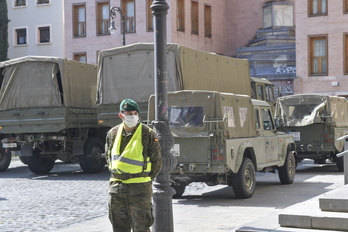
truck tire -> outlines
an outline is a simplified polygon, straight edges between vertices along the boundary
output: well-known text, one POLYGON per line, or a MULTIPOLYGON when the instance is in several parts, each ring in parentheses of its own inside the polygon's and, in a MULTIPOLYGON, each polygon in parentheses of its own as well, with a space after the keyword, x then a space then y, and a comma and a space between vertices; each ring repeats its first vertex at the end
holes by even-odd
POLYGON ((295 177, 296 163, 295 157, 292 151, 289 151, 287 155, 286 159, 283 166, 278 168, 278 173, 280 181, 283 184, 289 184, 293 183, 295 177))
POLYGON ((51 158, 45 158, 41 157, 41 153, 39 149, 35 149, 33 152, 33 155, 31 156, 26 157, 26 161, 29 169, 30 171, 36 174, 46 174, 50 172, 53 168, 54 166, 55 160, 51 158))
POLYGON ((255 190, 256 183, 255 174, 255 168, 253 163, 249 158, 245 157, 244 157, 242 161, 241 167, 240 167, 238 172, 237 173, 232 175, 232 185, 234 193, 236 197, 242 199, 246 198, 250 198, 253 194, 255 190))
POLYGON ((27 160, 25 159, 28 157, 24 156, 19 156, 20 161, 24 164, 27 164, 27 160))
POLYGON ((0 172, 3 172, 7 170, 11 162, 11 152, 9 151, 6 152, 6 150, 2 148, 0 148, 0 172))
POLYGON ((100 173, 104 168, 106 163, 105 159, 102 158, 101 155, 103 153, 104 147, 102 140, 96 137, 92 137, 88 138, 84 145, 84 153, 83 155, 79 157, 79 163, 81 168, 85 173, 90 174, 100 173))
POLYGON ((342 155, 341 157, 337 157, 335 160, 336 164, 336 166, 339 172, 344 172, 344 158, 342 155))
POLYGON ((172 198, 178 198, 182 196, 185 190, 186 186, 187 185, 182 183, 176 182, 175 182, 171 184, 171 186, 176 192, 173 196, 172 198))

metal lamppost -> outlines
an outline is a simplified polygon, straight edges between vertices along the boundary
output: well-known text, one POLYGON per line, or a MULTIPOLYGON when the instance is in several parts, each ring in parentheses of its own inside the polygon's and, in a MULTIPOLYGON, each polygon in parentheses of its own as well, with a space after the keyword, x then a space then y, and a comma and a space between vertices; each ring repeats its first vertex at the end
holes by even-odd
POLYGON ((174 232, 172 202, 172 197, 175 193, 175 189, 171 188, 170 176, 170 172, 176 165, 176 159, 170 154, 170 150, 174 144, 174 140, 169 129, 168 114, 167 89, 167 63, 166 52, 167 48, 166 31, 166 17, 169 7, 165 0, 154 0, 151 6, 152 12, 155 17, 154 34, 154 60, 155 92, 155 121, 152 123, 160 141, 163 167, 153 183, 155 188, 153 197, 154 209, 154 215, 155 221, 152 227, 153 232, 174 232))
POLYGON ((110 34, 115 34, 117 29, 116 29, 115 25, 115 21, 114 20, 116 16, 116 11, 120 14, 121 18, 121 23, 122 27, 121 30, 123 37, 123 41, 122 43, 124 47, 125 45, 125 24, 124 15, 121 9, 122 8, 116 7, 111 7, 110 10, 109 14, 112 20, 110 26, 109 30, 110 34))

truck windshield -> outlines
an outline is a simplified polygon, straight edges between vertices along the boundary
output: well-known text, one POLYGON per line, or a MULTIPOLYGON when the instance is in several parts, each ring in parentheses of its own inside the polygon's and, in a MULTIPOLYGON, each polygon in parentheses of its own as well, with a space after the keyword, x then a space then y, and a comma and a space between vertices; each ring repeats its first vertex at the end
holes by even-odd
POLYGON ((302 97, 300 98, 291 98, 285 99, 279 102, 280 106, 281 114, 286 117, 286 124, 289 126, 302 126, 310 124, 314 122, 314 119, 319 111, 324 107, 326 100, 320 97, 302 97))
POLYGON ((169 122, 171 127, 202 127, 203 125, 203 107, 199 106, 193 106, 191 107, 171 107, 169 110, 169 122))

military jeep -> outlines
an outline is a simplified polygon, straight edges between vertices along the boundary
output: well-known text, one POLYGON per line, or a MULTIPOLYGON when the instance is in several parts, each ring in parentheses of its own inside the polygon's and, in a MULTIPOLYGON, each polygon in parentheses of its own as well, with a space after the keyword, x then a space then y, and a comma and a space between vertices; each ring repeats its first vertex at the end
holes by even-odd
POLYGON ((281 97, 277 99, 275 117, 278 122, 280 130, 293 135, 297 146, 297 163, 304 159, 313 159, 316 163, 321 164, 325 163, 327 159, 335 162, 339 171, 343 171, 343 157, 337 158, 336 154, 343 151, 344 147, 344 141, 336 139, 348 134, 348 103, 346 99, 342 97, 316 94, 301 94, 281 97))
MULTIPOLYGON (((172 149, 172 154, 177 158, 177 165, 171 173, 172 186, 176 191, 175 197, 181 196, 184 192, 186 186, 193 182, 204 182, 210 186, 221 184, 232 186, 236 198, 248 198, 253 195, 256 183, 255 178, 255 172, 274 172, 278 170, 279 177, 281 184, 290 184, 294 181, 295 171, 295 143, 292 136, 276 130, 269 104, 259 100, 252 100, 249 96, 211 91, 185 90, 168 93, 168 119, 171 132, 175 140, 175 144, 172 149)), ((148 121, 154 120, 154 95, 149 100, 148 121)))

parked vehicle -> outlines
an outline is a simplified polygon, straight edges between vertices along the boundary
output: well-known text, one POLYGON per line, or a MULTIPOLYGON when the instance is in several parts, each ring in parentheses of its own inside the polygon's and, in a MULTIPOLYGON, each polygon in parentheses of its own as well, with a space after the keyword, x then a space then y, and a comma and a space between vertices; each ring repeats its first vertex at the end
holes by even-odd
MULTIPOLYGON (((154 45, 149 43, 138 43, 131 45, 100 51, 98 59, 98 94, 97 98, 98 108, 98 119, 100 124, 109 128, 119 123, 120 119, 117 116, 118 105, 124 98, 130 98, 136 101, 140 107, 140 116, 144 121, 147 117, 148 99, 150 95, 155 93, 154 66, 154 45)), ((255 99, 272 101, 271 104, 276 104, 272 92, 274 86, 269 81, 259 78, 250 79, 248 60, 229 57, 201 51, 189 48, 176 44, 167 44, 167 81, 168 91, 189 90, 191 89, 217 91, 239 94, 252 95, 252 85, 259 94, 254 96, 255 99)))
MULTIPOLYGON (((292 136, 276 130, 270 106, 266 101, 252 100, 249 96, 212 91, 190 90, 168 92, 168 120, 175 144, 171 152, 177 158, 177 165, 171 173, 172 186, 176 191, 175 197, 181 196, 184 192, 186 186, 193 182, 204 182, 210 186, 221 184, 232 186, 236 198, 248 198, 253 195, 256 183, 255 178, 255 172, 273 172, 277 170, 281 184, 291 184, 295 176, 295 143, 292 136)), ((155 120, 155 108, 154 95, 149 99, 148 121, 155 120)))
POLYGON ((300 94, 281 97, 277 100, 275 117, 279 126, 280 130, 293 135, 297 146, 297 163, 306 158, 312 159, 317 163, 325 163, 327 159, 335 162, 339 171, 343 171, 343 157, 337 158, 336 154, 344 150, 344 140, 337 141, 338 138, 348 134, 348 103, 346 99, 342 97, 316 94, 300 94))
POLYGON ((105 167, 105 159, 100 158, 104 148, 106 129, 98 126, 97 119, 97 109, 95 101, 97 81, 97 69, 95 65, 88 64, 62 58, 52 57, 27 56, 0 63, 1 86, 0 91, 0 130, 2 142, 1 157, 6 161, 0 161, 3 170, 7 170, 9 151, 22 158, 32 172, 39 174, 50 173, 57 159, 67 162, 79 161, 82 170, 87 173, 98 173, 105 167))

